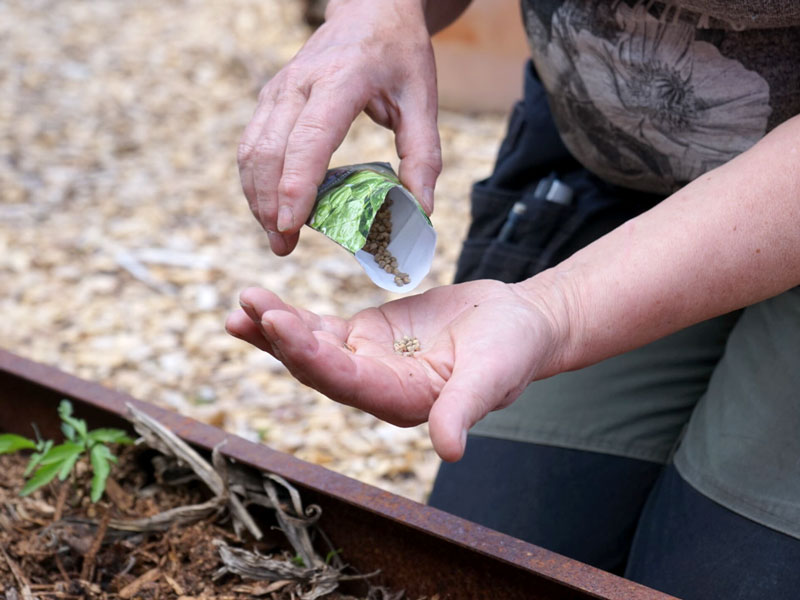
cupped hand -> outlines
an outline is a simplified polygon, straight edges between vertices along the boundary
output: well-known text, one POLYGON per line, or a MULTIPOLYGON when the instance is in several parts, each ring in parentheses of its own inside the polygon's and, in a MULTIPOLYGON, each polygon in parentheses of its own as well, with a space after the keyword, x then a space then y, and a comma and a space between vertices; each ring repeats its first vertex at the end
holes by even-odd
POLYGON ((252 212, 268 232, 271 248, 277 255, 286 255, 296 247, 300 228, 307 219, 331 157, 359 113, 365 111, 378 123, 394 131, 400 164, 399 177, 430 214, 433 206, 433 188, 441 167, 440 143, 436 124, 437 112, 436 77, 432 49, 420 0, 351 0, 330 3, 325 22, 310 38, 298 54, 264 86, 260 93, 258 106, 241 139, 238 160, 242 186, 252 212))
POLYGON ((543 306, 520 294, 517 287, 493 281, 480 281, 438 288, 359 312, 349 320, 317 314, 287 305, 268 290, 248 288, 239 296, 242 309, 230 315, 226 324, 228 332, 279 358, 298 380, 339 402, 357 407, 397 426, 412 426, 428 420, 430 434, 435 450, 444 460, 453 461, 462 457, 468 429, 491 411, 510 405, 539 372, 545 372, 556 341, 556 328, 543 306), (396 352, 393 344, 404 337, 417 338, 421 349, 408 357, 396 352))

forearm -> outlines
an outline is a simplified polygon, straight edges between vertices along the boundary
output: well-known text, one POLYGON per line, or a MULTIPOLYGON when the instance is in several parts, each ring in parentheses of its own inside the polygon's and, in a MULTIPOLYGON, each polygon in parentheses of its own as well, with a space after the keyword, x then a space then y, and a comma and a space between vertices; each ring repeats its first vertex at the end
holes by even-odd
POLYGON ((645 344, 693 324, 776 295, 800 283, 800 117, 796 117, 777 128, 747 152, 689 184, 651 210, 621 226, 552 269, 518 285, 526 296, 553 309, 553 320, 559 330, 562 351, 537 375, 537 379, 565 370, 576 369, 645 344))
MULTIPOLYGON (((470 4, 471 0, 395 0, 401 12, 396 13, 398 17, 402 19, 408 10, 422 10, 429 33, 432 35, 445 28, 459 17, 470 4)), ((344 9, 345 11, 354 9, 360 2, 374 3, 376 0, 330 0, 326 9, 326 20, 338 11, 344 9)))

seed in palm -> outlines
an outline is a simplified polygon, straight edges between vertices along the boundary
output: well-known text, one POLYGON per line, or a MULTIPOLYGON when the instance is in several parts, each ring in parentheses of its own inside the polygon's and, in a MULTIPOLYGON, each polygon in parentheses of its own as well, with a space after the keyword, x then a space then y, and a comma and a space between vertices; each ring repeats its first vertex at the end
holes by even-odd
POLYGON ((404 336, 403 338, 394 342, 394 350, 395 352, 404 356, 408 356, 413 357, 415 352, 419 351, 421 346, 418 338, 414 337, 404 336))

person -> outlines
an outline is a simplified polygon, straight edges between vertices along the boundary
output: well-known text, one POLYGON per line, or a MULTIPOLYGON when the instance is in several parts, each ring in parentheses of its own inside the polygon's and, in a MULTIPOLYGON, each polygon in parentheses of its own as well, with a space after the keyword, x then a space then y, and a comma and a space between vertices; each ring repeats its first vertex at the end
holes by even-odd
MULTIPOLYGON (((248 289, 225 325, 230 333, 279 358, 297 379, 339 402, 358 407, 399 426, 427 423, 435 451, 444 459, 430 504, 683 598, 793 598, 800 587, 800 281, 800 74, 800 9, 787 0, 719 2, 715 0, 522 0, 522 9, 533 57, 525 72, 525 97, 513 110, 493 174, 472 188, 473 221, 458 264, 457 283, 367 309, 346 320, 289 306, 268 290, 248 289), (411 358, 393 353, 393 341, 405 335, 418 337, 422 349, 411 358), (555 203, 546 192, 555 181, 566 192, 555 203)), ((275 253, 284 256, 294 249, 331 155, 361 110, 395 133, 400 178, 430 213, 441 161, 436 122, 436 78, 430 35, 459 16, 467 1, 330 0, 324 23, 295 57, 264 87, 238 151, 243 190, 275 253)))

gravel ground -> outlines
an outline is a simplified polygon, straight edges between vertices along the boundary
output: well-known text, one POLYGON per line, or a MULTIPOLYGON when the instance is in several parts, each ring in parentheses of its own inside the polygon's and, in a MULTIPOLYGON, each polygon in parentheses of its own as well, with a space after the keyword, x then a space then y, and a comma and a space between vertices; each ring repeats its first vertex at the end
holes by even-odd
MULTIPOLYGON (((297 51, 310 31, 302 24, 300 3, 277 0, 201 1, 6 0, 0 4, 0 123, 0 347, 118 389, 418 501, 426 497, 438 463, 423 427, 400 429, 330 401, 289 377, 278 362, 224 333, 225 314, 237 306, 237 292, 250 285, 267 287, 290 301, 318 312, 346 315, 393 297, 374 286, 345 252, 319 234, 306 229, 297 250, 287 259, 273 256, 241 193, 235 161, 237 140, 253 110, 260 85, 297 51)), ((441 238, 432 272, 419 291, 451 280, 460 243, 467 225, 469 184, 488 173, 503 129, 503 117, 440 114, 445 168, 439 184, 433 221, 441 238)), ((331 164, 384 160, 397 164, 389 133, 361 117, 331 164)))

